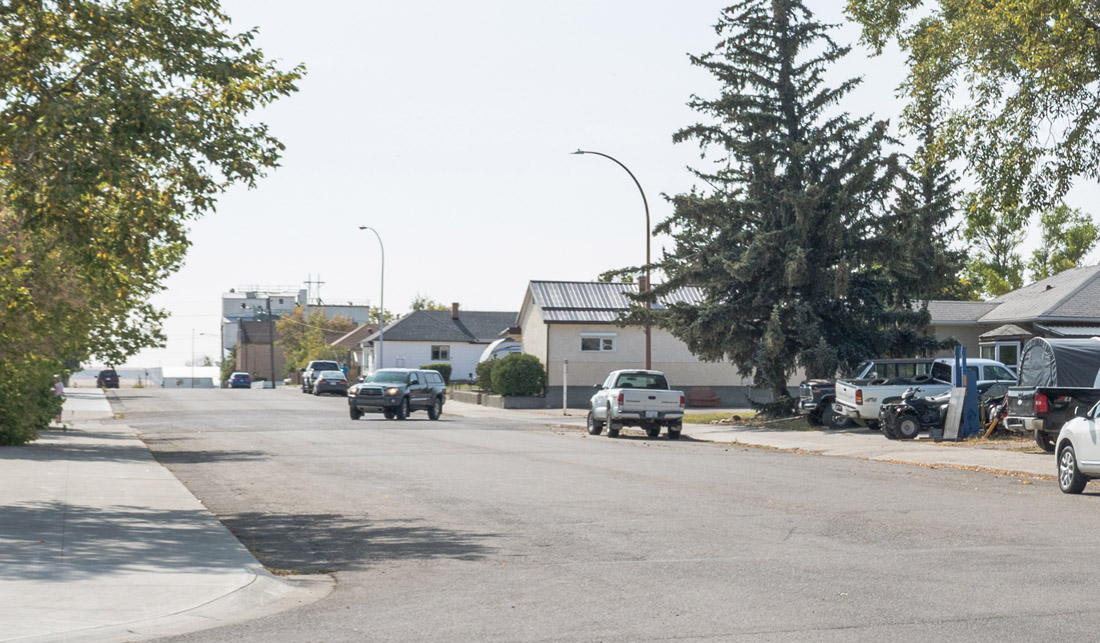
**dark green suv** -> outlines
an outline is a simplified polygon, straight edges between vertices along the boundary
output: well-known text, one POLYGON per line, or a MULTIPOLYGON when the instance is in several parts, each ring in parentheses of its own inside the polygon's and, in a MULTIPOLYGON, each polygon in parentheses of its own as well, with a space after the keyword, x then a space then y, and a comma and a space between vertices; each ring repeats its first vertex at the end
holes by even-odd
POLYGON ((348 388, 349 415, 352 420, 359 420, 364 413, 383 413, 386 419, 405 420, 414 410, 427 410, 429 419, 438 420, 442 412, 445 393, 445 383, 441 374, 433 370, 393 368, 378 370, 359 383, 348 388))

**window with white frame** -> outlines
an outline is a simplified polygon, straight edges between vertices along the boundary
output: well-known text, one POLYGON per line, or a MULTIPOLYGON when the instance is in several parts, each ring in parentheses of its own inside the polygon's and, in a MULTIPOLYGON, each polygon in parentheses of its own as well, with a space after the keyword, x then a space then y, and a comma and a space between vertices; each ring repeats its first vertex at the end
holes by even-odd
POLYGON ((449 345, 433 345, 431 348, 431 359, 438 361, 449 361, 450 357, 449 345))
POLYGON ((614 352, 615 346, 616 333, 582 333, 580 337, 580 352, 614 352))
POLYGON ((980 354, 982 358, 995 360, 1000 362, 1014 370, 1018 365, 1020 354, 1020 341, 1005 341, 1003 342, 984 343, 980 345, 980 354))

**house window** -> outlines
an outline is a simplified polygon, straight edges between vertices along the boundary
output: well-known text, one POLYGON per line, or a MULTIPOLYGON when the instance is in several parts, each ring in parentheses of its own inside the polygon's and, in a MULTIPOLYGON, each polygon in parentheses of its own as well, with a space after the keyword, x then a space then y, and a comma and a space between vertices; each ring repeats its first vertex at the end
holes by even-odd
POLYGON ((616 333, 583 333, 580 338, 580 352, 614 352, 616 333))
POLYGON ((1003 342, 988 343, 980 345, 980 353, 982 358, 991 359, 1001 362, 1014 371, 1018 365, 1020 352, 1020 341, 1007 341, 1003 342))
POLYGON ((431 359, 438 361, 449 361, 450 358, 449 353, 449 345, 433 345, 431 348, 431 359))

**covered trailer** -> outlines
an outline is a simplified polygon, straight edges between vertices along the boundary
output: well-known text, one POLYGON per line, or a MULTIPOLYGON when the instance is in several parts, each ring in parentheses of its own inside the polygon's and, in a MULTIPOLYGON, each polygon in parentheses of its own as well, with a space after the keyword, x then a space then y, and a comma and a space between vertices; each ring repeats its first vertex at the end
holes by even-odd
POLYGON ((1033 338, 1026 344, 1021 355, 1018 385, 1009 389, 1005 424, 1009 430, 1032 433, 1038 445, 1049 451, 1053 451, 1056 437, 1063 424, 1075 415, 1076 406, 1093 406, 1100 398, 1100 338, 1033 338))

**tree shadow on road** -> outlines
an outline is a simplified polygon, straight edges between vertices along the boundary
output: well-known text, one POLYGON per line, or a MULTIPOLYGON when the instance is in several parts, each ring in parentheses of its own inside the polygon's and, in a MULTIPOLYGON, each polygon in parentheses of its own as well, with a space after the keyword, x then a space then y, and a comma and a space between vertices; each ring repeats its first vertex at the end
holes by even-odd
POLYGON ((399 520, 377 521, 331 513, 315 514, 274 514, 246 513, 220 517, 224 524, 266 565, 273 568, 306 572, 324 569, 350 570, 363 569, 382 563, 405 560, 429 560, 444 559, 470 561, 485 558, 497 549, 489 543, 497 534, 449 530, 425 524, 418 520, 399 520))

